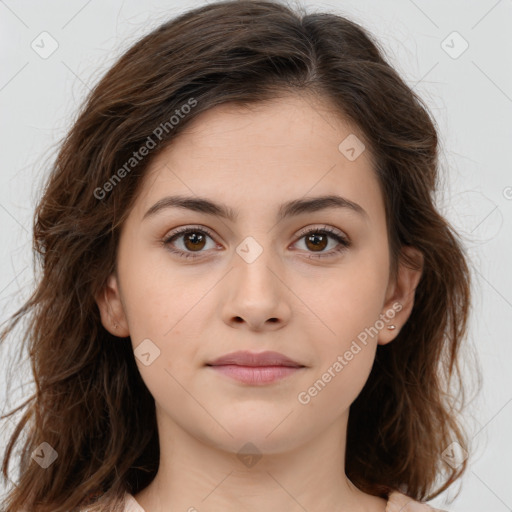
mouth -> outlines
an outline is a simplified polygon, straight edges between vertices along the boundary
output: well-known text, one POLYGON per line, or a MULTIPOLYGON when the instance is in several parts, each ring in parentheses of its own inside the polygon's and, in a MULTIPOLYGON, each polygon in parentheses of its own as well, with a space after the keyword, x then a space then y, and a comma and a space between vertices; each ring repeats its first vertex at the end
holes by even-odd
POLYGON ((271 351, 266 351, 258 353, 247 351, 238 351, 227 354, 207 363, 208 366, 228 365, 232 365, 256 367, 280 366, 291 367, 303 367, 304 365, 280 353, 271 351))
POLYGON ((278 352, 268 351, 257 353, 246 351, 239 351, 224 355, 206 364, 206 366, 217 372, 237 381, 253 385, 260 385, 274 382, 296 374, 306 366, 278 352))
POLYGON ((275 365, 269 366, 245 366, 230 364, 224 365, 206 365, 206 366, 219 373, 230 378, 246 384, 255 385, 260 385, 272 383, 298 373, 305 367, 303 366, 279 366, 275 365))

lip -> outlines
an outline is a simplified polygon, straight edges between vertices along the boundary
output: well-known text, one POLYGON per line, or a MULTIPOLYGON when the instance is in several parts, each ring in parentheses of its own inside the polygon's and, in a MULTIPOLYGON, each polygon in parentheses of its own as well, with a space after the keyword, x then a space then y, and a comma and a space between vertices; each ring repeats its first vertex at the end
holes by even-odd
POLYGON ((268 351, 257 353, 246 351, 237 351, 225 355, 207 363, 207 366, 219 366, 232 365, 248 367, 271 367, 275 366, 282 367, 300 368, 305 366, 297 362, 280 353, 272 351, 268 351))
POLYGON ((246 351, 238 351, 223 356, 211 362, 206 364, 206 366, 219 373, 243 383, 253 385, 265 385, 287 377, 298 372, 305 367, 305 366, 277 352, 269 351, 258 353, 254 353, 246 351))
POLYGON ((285 378, 301 371, 305 367, 273 366, 256 366, 222 365, 209 367, 214 371, 220 373, 228 377, 243 383, 251 385, 265 385, 285 378))

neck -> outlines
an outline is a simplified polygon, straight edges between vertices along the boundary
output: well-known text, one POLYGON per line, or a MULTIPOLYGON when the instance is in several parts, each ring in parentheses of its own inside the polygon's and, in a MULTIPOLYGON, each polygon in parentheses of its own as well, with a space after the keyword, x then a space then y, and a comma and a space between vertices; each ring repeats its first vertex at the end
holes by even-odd
POLYGON ((346 476, 344 469, 346 424, 347 415, 331 426, 328 431, 315 433, 307 443, 286 452, 272 450, 271 445, 264 439, 256 441, 253 445, 262 446, 266 442, 265 453, 259 450, 249 450, 245 439, 238 442, 228 441, 236 446, 247 446, 239 453, 227 446, 223 449, 194 437, 170 420, 159 420, 160 451, 160 464, 157 474, 151 484, 134 497, 147 512, 166 512, 170 510, 240 512, 238 511, 285 510, 290 512, 319 511, 384 512, 386 505, 386 500, 365 494, 355 487, 346 476))

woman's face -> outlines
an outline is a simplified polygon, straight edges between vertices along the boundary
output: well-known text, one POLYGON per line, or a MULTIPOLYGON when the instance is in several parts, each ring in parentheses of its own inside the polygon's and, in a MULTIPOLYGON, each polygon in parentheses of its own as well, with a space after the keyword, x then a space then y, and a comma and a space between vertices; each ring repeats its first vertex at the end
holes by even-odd
POLYGON ((155 400, 159 427, 164 433, 179 428, 206 443, 236 453, 249 441, 262 452, 275 453, 300 446, 330 427, 344 427, 349 407, 363 388, 373 364, 377 344, 391 342, 409 315, 419 274, 402 268, 398 282, 389 282, 389 252, 383 199, 368 155, 356 133, 332 113, 333 109, 300 96, 290 96, 246 109, 224 105, 203 113, 152 162, 135 204, 121 231, 116 274, 111 275, 105 298, 98 300, 104 325, 117 336, 130 336, 140 374, 155 400), (276 351, 302 365, 283 378, 265 383, 242 382, 207 364, 234 351, 276 351), (219 215, 213 207, 190 208, 158 203, 174 196, 213 203, 233 214, 233 219, 219 215), (170 240, 180 227, 192 230, 170 240), (311 202, 330 195, 337 200, 311 202), (398 327, 393 331, 386 329, 390 323, 398 327))

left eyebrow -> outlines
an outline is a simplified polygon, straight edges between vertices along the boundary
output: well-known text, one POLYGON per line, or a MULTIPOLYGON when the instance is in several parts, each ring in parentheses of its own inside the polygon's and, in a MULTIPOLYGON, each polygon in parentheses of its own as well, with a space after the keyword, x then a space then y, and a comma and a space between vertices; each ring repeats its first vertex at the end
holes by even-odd
MULTIPOLYGON (((277 214, 277 221, 301 214, 310 213, 326 209, 345 209, 356 213, 366 220, 370 220, 367 212, 358 204, 346 198, 336 195, 327 195, 310 198, 303 198, 290 201, 281 205, 277 214)), ((231 208, 223 204, 215 202, 206 198, 176 195, 174 196, 167 196, 161 199, 148 209, 144 215, 143 220, 169 208, 178 208, 185 209, 213 216, 217 216, 235 222, 238 217, 238 213, 231 208)))

